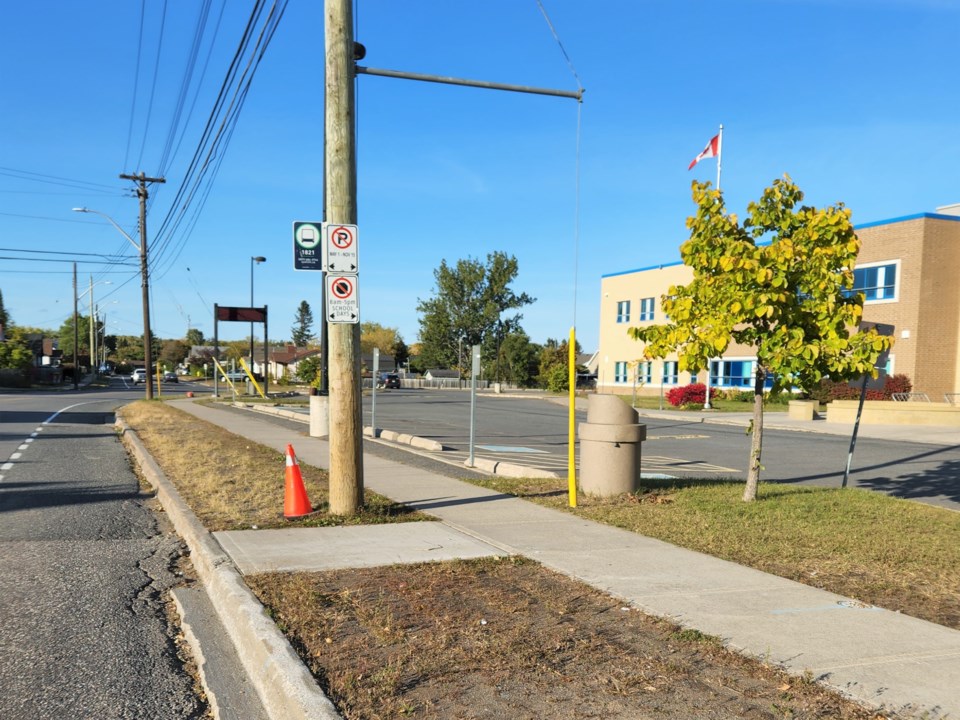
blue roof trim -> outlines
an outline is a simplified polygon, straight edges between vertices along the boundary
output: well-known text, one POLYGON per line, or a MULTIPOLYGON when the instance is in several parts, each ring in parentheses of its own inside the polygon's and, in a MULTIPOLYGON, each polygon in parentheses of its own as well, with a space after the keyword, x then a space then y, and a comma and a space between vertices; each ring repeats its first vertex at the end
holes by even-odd
POLYGON ((660 269, 682 265, 683 261, 675 261, 677 262, 666 263, 640 268, 606 274, 601 275, 601 279, 651 270, 660 269))
MULTIPOLYGON (((933 219, 960 222, 960 216, 956 215, 949 215, 934 213, 918 213, 884 220, 854 225, 854 229, 858 230, 920 219, 933 219)), ((617 272, 605 274, 601 275, 601 279, 675 266, 683 264, 681 260, 671 263, 667 263, 617 272)))
POLYGON ((854 229, 857 230, 920 219, 932 219, 954 221, 960 222, 960 216, 939 214, 935 213, 919 213, 916 214, 898 217, 890 219, 854 225, 854 229))

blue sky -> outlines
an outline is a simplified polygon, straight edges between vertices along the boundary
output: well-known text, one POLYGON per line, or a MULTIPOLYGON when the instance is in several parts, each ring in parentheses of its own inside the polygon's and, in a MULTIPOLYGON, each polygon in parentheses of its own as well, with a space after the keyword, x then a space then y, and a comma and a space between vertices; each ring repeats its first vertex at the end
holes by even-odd
MULTIPOLYGON (((601 275, 678 260, 693 179, 716 180, 716 160, 686 167, 724 124, 723 188, 729 210, 739 213, 775 179, 788 172, 815 206, 844 201, 859 224, 960 203, 957 70, 960 0, 729 0, 721 4, 680 0, 541 0, 586 90, 581 110, 580 171, 577 175, 577 103, 572 100, 360 76, 358 80, 358 188, 361 319, 398 328, 408 344, 418 339, 417 300, 433 294, 433 270, 442 262, 502 251, 517 255, 520 271, 514 287, 538 299, 523 311, 525 328, 534 341, 565 337, 574 321, 585 350, 596 348, 601 275)), ((212 306, 249 304, 251 255, 269 258, 254 269, 256 304, 269 306, 271 339, 288 340, 297 305, 307 299, 319 320, 321 274, 293 271, 292 221, 322 218, 323 22, 321 1, 291 0, 253 79, 211 184, 202 186, 178 228, 164 227, 249 16, 254 0, 213 0, 194 64, 188 59, 204 2, 146 0, 142 38, 140 1, 7 3, 0 38, 0 286, 7 309, 17 324, 57 328, 73 309, 70 264, 6 258, 78 259, 81 293, 91 282, 111 333, 142 332, 137 253, 117 231, 99 217, 70 212, 83 205, 110 215, 136 239, 138 204, 120 173, 164 174, 167 183, 151 187, 148 239, 152 257, 152 327, 163 338, 183 337, 189 325, 213 334, 212 306), (186 72, 193 66, 178 124, 172 123, 186 72), (100 253, 135 264, 123 267, 81 253, 100 253)), ((366 66, 569 90, 578 86, 535 0, 357 0, 357 39, 367 47, 366 66)), ((249 326, 220 324, 222 339, 243 338, 249 326)))

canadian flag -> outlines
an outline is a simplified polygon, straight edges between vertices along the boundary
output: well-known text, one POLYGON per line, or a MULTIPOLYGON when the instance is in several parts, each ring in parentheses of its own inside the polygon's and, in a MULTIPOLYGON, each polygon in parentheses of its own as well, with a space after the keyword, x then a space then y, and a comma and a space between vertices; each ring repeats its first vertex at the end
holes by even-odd
POLYGON ((697 163, 704 159, 719 156, 719 151, 720 135, 718 134, 711 139, 703 151, 693 159, 688 167, 688 170, 692 169, 697 163))

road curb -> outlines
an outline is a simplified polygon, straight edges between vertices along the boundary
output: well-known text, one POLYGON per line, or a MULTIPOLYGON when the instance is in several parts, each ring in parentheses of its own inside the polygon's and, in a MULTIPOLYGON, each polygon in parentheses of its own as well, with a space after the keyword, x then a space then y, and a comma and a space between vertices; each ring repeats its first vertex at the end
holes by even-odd
POLYGON ((117 423, 124 444, 152 487, 177 532, 189 549, 194 567, 239 655, 250 682, 256 690, 270 718, 274 720, 341 720, 341 716, 320 688, 299 657, 248 587, 230 559, 196 517, 146 449, 137 434, 119 417, 117 423))
MULTIPOLYGON (((472 467, 466 460, 464 466, 505 477, 520 478, 543 478, 560 479, 564 476, 552 471, 539 469, 507 462, 476 458, 472 467)), ((441 453, 445 448, 440 442, 426 438, 394 431, 364 426, 362 430, 364 436, 377 440, 408 446, 425 451, 441 453)), ((281 408, 234 401, 233 406, 238 408, 287 418, 302 422, 309 422, 309 416, 281 408)))

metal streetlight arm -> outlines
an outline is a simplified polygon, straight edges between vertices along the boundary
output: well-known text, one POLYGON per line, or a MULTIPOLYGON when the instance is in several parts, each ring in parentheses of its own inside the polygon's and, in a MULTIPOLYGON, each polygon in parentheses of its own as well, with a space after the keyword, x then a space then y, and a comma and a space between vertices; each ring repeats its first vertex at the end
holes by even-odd
POLYGON ((84 207, 80 208, 72 208, 76 212, 96 214, 104 218, 114 226, 130 243, 138 252, 141 252, 141 246, 131 238, 131 236, 117 223, 108 215, 101 212, 84 207))

